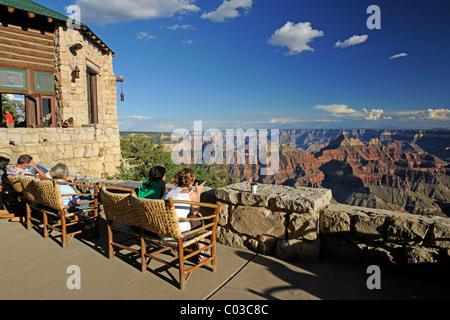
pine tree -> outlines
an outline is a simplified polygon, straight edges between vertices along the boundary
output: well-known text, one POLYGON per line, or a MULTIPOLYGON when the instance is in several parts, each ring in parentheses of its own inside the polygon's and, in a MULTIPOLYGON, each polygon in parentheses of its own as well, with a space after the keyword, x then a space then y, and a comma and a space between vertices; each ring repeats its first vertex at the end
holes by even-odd
POLYGON ((227 171, 227 166, 215 164, 210 165, 204 164, 195 164, 177 165, 172 162, 171 152, 165 150, 163 144, 157 140, 155 136, 149 136, 145 134, 134 134, 129 136, 122 136, 121 141, 122 162, 119 168, 119 174, 114 178, 123 180, 140 181, 148 179, 149 172, 152 167, 158 165, 165 167, 166 171, 166 181, 170 181, 177 171, 186 166, 194 171, 197 179, 206 181, 205 186, 216 188, 222 187, 234 182, 227 171))

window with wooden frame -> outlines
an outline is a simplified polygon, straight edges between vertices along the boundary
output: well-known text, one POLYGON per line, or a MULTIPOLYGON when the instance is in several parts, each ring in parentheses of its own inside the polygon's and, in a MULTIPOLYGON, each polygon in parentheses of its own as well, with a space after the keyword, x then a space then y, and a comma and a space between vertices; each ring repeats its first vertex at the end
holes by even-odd
POLYGON ((53 74, 49 73, 39 72, 35 72, 35 82, 36 90, 39 91, 52 91, 54 90, 53 81, 53 74))
POLYGON ((40 100, 38 96, 27 96, 25 97, 26 121, 27 127, 39 127, 40 111, 40 100))
POLYGON ((92 72, 88 69, 86 73, 87 81, 87 101, 88 115, 88 119, 90 124, 97 124, 98 122, 98 112, 97 89, 97 74, 93 72, 92 72))
POLYGON ((56 127, 56 115, 54 91, 53 73, 37 71, 30 69, 23 70, 19 69, 0 67, 0 93, 11 94, 21 94, 25 96, 25 125, 28 127, 56 127))
POLYGON ((26 74, 25 70, 12 69, 4 68, 0 68, 0 88, 11 89, 25 90, 26 88, 26 74))
POLYGON ((56 127, 55 97, 50 95, 34 94, 26 96, 25 102, 26 116, 26 122, 28 127, 56 127))

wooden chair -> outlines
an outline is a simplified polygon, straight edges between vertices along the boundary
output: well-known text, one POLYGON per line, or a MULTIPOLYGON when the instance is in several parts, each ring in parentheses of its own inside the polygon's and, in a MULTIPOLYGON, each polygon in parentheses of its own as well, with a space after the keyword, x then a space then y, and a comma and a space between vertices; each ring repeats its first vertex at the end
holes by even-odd
POLYGON ((31 229, 33 220, 43 225, 44 233, 45 238, 49 237, 50 232, 54 230, 61 232, 61 243, 63 248, 67 247, 70 240, 77 234, 82 233, 81 223, 86 223, 93 220, 95 234, 99 237, 98 216, 98 186, 91 186, 83 184, 57 181, 58 180, 47 180, 20 178, 24 196, 27 200, 27 227, 31 229), (89 205, 87 209, 73 211, 73 208, 63 205, 62 196, 92 196, 93 200, 86 201, 79 204, 80 206, 87 204, 89 205), (59 184, 67 184, 75 188, 79 186, 90 189, 93 189, 93 193, 67 194, 61 194, 59 184), (32 216, 32 209, 42 213, 42 220, 36 218, 32 216), (74 231, 69 232, 67 228, 71 226, 77 226, 74 231), (52 217, 53 223, 49 221, 48 217, 52 217), (88 211, 92 213, 92 216, 87 216, 88 211))
POLYGON ((6 202, 3 192, 3 187, 4 186, 0 185, 0 204, 1 202, 0 209, 0 218, 9 218, 14 217, 14 215, 9 213, 8 209, 7 211, 5 200, 6 202))
POLYGON ((113 258, 115 254, 114 247, 125 249, 136 253, 140 253, 140 250, 133 249, 130 245, 124 245, 135 238, 140 243, 139 219, 137 213, 137 211, 132 209, 131 196, 134 192, 134 190, 116 187, 104 186, 100 192, 100 199, 103 206, 104 213, 106 218, 108 234, 108 247, 109 259, 113 258), (114 241, 114 234, 118 233, 124 233, 132 237, 128 237, 119 241, 114 241))
POLYGON ((2 213, 1 218, 6 218, 25 217, 24 212, 23 199, 22 188, 18 177, 13 177, 4 175, 2 178, 3 184, 0 188, 3 202, 3 207, 0 211, 2 213))
POLYGON ((119 247, 140 254, 141 258, 141 270, 146 272, 149 260, 153 259, 166 265, 179 268, 179 286, 181 290, 185 289, 187 281, 194 270, 208 263, 214 273, 217 269, 216 246, 216 230, 221 203, 212 204, 198 202, 167 200, 157 200, 138 198, 134 192, 122 193, 111 192, 108 187, 102 187, 101 192, 101 198, 108 223, 109 254, 110 260, 114 255, 114 247, 119 247), (196 205, 200 207, 212 208, 214 210, 212 215, 196 218, 179 218, 176 213, 175 206, 181 204, 196 205), (140 240, 140 249, 138 250, 113 241, 113 229, 130 234, 140 240), (187 232, 182 233, 179 226, 179 221, 193 221, 200 220, 204 221, 203 226, 187 232), (163 259, 158 255, 166 252, 175 253, 176 259, 170 262, 163 259), (133 226, 135 230, 125 230, 113 226, 113 222, 118 222, 124 225, 133 226), (146 240, 156 245, 156 250, 148 253, 146 240), (193 266, 187 269, 185 267, 185 260, 194 258, 193 266), (201 263, 196 259, 200 255, 208 257, 201 263), (197 247, 200 242, 204 246, 201 248, 197 247))

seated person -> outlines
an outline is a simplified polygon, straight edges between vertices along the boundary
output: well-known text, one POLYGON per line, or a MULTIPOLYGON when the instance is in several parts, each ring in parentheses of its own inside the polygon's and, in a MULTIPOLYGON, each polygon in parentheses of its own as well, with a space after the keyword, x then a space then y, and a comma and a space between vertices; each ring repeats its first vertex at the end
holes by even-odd
MULTIPOLYGON (((194 171, 188 168, 184 168, 177 172, 171 181, 178 186, 165 193, 164 199, 172 198, 174 200, 182 200, 200 202, 200 196, 203 190, 204 182, 200 184, 195 183, 195 191, 191 189, 194 185, 195 179, 195 175, 194 171)), ((182 218, 203 217, 199 211, 199 207, 187 204, 176 204, 175 209, 178 217, 182 218)), ((182 233, 202 226, 202 221, 180 221, 179 225, 182 233)), ((199 250, 205 245, 198 243, 199 250)), ((204 261, 206 258, 200 256, 199 261, 204 261)), ((168 238, 163 240, 169 240, 168 238)))
MULTIPOLYGON (((10 162, 10 159, 0 156, 0 178, 5 173, 10 162)), ((0 184, 1 186, 1 182, 0 180, 0 184)))
MULTIPOLYGON (((91 197, 87 196, 77 196, 75 191, 70 185, 66 184, 59 184, 60 194, 61 192, 64 207, 68 206, 72 207, 69 211, 73 212, 76 211, 86 209, 89 207, 89 204, 80 205, 82 202, 91 200, 91 197)), ((50 169, 49 173, 52 178, 62 182, 70 182, 71 177, 69 175, 69 170, 67 166, 63 163, 59 163, 50 169)))
POLYGON ((75 126, 73 124, 73 119, 71 116, 70 118, 66 120, 62 123, 62 127, 65 128, 71 127, 75 126))
POLYGON ((21 173, 25 174, 23 175, 38 174, 42 178, 47 178, 46 173, 46 169, 42 167, 35 164, 32 157, 28 155, 24 154, 26 155, 21 155, 18 159, 16 165, 7 169, 6 172, 8 176, 17 177, 21 173))
POLYGON ((11 218, 15 215, 11 214, 7 214, 9 213, 5 210, 3 210, 4 208, 4 202, 2 190, 3 178, 2 180, 3 175, 7 169, 7 165, 9 165, 10 161, 10 159, 0 156, 0 213, 2 218, 11 218))
MULTIPOLYGON (((63 203, 64 207, 68 206, 75 207, 81 201, 80 197, 76 196, 76 192, 70 185, 64 184, 59 184, 59 188, 62 195, 63 203), (70 194, 73 196, 63 196, 66 194, 70 194)), ((59 163, 51 168, 49 173, 52 178, 63 182, 67 182, 67 178, 69 173, 68 167, 65 164, 59 163)))
POLYGON ((162 199, 165 193, 165 180, 166 176, 165 172, 165 168, 161 166, 154 166, 149 172, 149 179, 143 181, 139 189, 138 193, 138 197, 142 198, 153 199, 162 199))

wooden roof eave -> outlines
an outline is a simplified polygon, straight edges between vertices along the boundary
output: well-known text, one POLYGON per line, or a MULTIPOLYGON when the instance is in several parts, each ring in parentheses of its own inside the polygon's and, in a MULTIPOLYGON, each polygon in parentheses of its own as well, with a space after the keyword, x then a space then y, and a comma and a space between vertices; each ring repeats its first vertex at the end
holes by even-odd
MULTIPOLYGON (((103 51, 114 56, 115 56, 115 53, 93 32, 85 25, 81 25, 81 30, 103 51)), ((36 13, 29 11, 27 13, 28 17, 32 19, 36 17, 36 13)), ((49 16, 43 16, 47 19, 48 23, 52 23, 54 20, 54 18, 49 16)), ((16 9, 12 7, 7 7, 8 12, 13 13, 16 9)), ((63 21, 61 22, 65 22, 67 21, 63 21)))
POLYGON ((86 26, 82 26, 81 29, 85 34, 88 37, 95 43, 100 47, 100 49, 108 53, 111 53, 114 57, 115 55, 115 54, 99 37, 91 30, 86 26))

